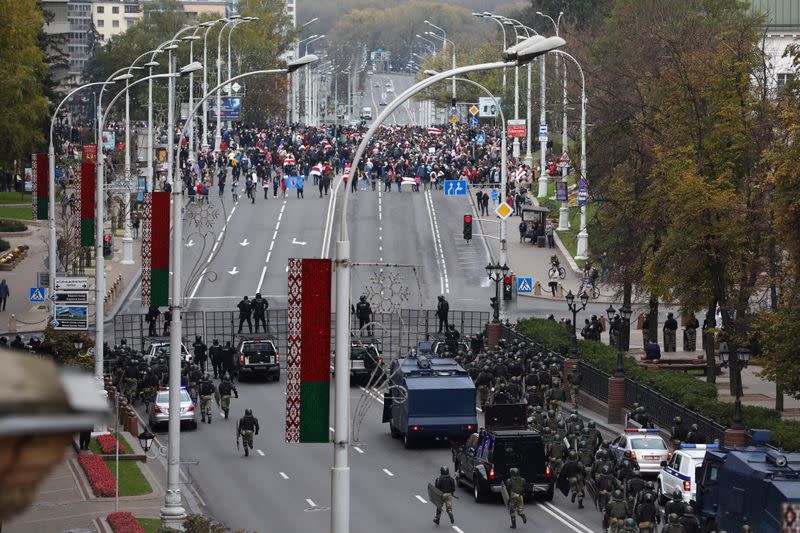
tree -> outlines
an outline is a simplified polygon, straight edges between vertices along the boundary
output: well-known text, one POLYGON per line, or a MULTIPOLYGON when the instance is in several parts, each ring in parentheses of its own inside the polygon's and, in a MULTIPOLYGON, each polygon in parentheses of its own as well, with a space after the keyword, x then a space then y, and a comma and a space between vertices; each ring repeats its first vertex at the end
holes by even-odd
POLYGON ((0 125, 0 144, 3 148, 0 158, 0 168, 11 169, 15 161, 24 162, 29 161, 31 151, 44 145, 43 125, 48 113, 48 102, 43 93, 43 82, 47 74, 44 54, 39 45, 39 34, 43 26, 43 16, 36 0, 21 0, 13 2, 3 2, 0 11, 0 125))

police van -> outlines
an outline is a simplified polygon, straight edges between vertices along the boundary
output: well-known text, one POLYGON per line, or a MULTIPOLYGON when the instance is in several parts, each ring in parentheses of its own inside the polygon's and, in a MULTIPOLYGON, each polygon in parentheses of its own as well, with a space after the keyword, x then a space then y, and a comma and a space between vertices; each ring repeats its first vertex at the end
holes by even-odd
POLYGON ((663 506, 676 489, 680 491, 684 502, 690 502, 696 499, 696 488, 695 476, 696 468, 702 464, 707 449, 719 449, 718 444, 681 444, 679 449, 675 450, 669 460, 661 463, 661 470, 658 476, 658 495, 659 503, 663 506))

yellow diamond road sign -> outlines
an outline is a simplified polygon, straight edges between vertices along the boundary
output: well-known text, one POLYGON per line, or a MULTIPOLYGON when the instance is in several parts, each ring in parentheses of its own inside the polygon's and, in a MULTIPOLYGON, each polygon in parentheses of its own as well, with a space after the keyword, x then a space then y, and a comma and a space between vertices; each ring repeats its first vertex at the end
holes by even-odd
POLYGON ((513 210, 506 202, 502 202, 494 211, 504 220, 508 218, 513 212, 513 210))
POLYGON ((454 115, 450 117, 450 122, 455 124, 456 123, 458 122, 458 118, 454 115))
POLYGON ((478 114, 479 110, 479 108, 478 107, 473 105, 469 110, 472 115, 474 116, 478 114))

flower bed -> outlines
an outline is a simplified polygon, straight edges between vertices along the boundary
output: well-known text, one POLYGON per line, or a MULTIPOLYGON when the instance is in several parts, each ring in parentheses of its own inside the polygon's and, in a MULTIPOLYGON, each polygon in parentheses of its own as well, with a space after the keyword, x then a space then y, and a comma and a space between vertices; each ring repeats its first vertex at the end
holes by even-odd
POLYGON ((97 441, 102 453, 108 455, 116 453, 116 449, 118 449, 120 454, 126 453, 125 449, 123 445, 117 441, 116 437, 112 434, 103 434, 97 436, 97 441))
POLYGON ((5 271, 10 271, 14 269, 14 267, 26 258, 29 248, 27 245, 22 245, 15 248, 0 258, 0 270, 5 271))
POLYGON ((131 512, 116 512, 108 515, 107 520, 114 533, 145 533, 145 530, 131 512))
POLYGON ((102 458, 92 453, 84 453, 79 456, 79 462, 87 477, 94 493, 98 497, 110 497, 115 495, 116 480, 108 467, 102 458))

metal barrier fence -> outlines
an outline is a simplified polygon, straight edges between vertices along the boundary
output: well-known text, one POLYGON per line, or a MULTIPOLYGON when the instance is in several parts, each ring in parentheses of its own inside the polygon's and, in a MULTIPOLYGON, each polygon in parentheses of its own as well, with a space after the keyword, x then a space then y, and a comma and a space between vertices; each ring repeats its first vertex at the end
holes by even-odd
MULTIPOLYGON (((396 358, 406 355, 421 342, 436 338, 438 330, 438 320, 435 310, 402 309, 399 313, 374 313, 373 323, 362 331, 358 328, 358 322, 351 314, 350 323, 351 338, 356 339, 368 337, 376 343, 386 358, 396 358)), ((188 347, 199 335, 208 346, 216 338, 223 346, 227 341, 235 345, 239 334, 239 311, 188 311, 183 313, 183 341, 188 347)), ((123 337, 132 348, 141 351, 145 350, 151 341, 164 341, 164 319, 162 314, 155 323, 156 336, 149 336, 149 325, 144 314, 116 315, 113 322, 114 343, 119 344, 123 337)), ((454 325, 462 336, 475 335, 482 332, 490 317, 487 311, 450 311, 448 322, 454 325)), ((266 318, 266 335, 273 339, 279 353, 287 353, 287 310, 283 308, 267 309, 266 318)), ((335 347, 336 315, 331 315, 331 352, 335 347)), ((244 336, 251 336, 248 325, 244 321, 242 329, 244 336)), ((255 318, 251 318, 254 336, 256 332, 255 318)))
POLYGON ((608 382, 609 374, 583 361, 579 363, 580 373, 582 377, 581 384, 581 388, 593 396, 605 402, 608 402, 608 382))
POLYGON ((648 387, 626 377, 625 392, 625 406, 631 408, 635 402, 644 407, 656 424, 664 428, 670 428, 673 424, 674 417, 679 416, 687 427, 696 424, 701 432, 706 436, 707 442, 712 442, 718 439, 720 443, 724 441, 725 426, 713 421, 686 407, 673 401, 662 394, 648 387))

